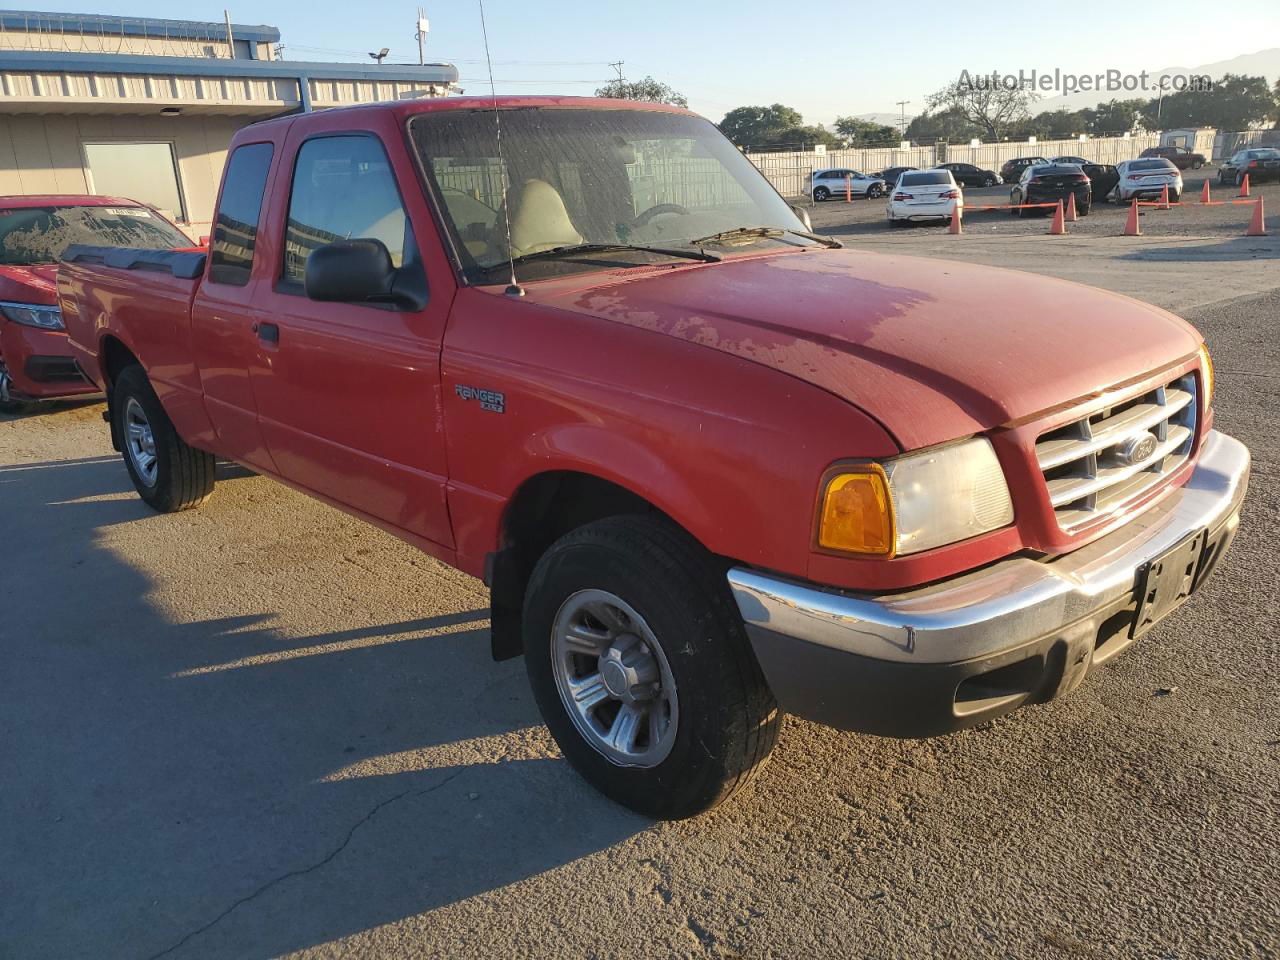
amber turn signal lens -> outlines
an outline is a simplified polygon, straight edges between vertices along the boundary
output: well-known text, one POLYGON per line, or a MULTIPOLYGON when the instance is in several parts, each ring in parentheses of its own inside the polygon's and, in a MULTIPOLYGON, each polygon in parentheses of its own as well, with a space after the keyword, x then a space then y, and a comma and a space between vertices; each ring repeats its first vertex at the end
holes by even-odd
POLYGON ((1204 405, 1207 409, 1212 401, 1214 389, 1214 372, 1211 358, 1206 344, 1202 343, 1200 347, 1200 353, 1203 383, 1205 392, 1204 405))
POLYGON ((853 553, 892 556, 895 540, 892 509, 885 473, 877 464, 864 468, 838 473, 830 478, 824 491, 819 522, 818 543, 822 548, 853 553))

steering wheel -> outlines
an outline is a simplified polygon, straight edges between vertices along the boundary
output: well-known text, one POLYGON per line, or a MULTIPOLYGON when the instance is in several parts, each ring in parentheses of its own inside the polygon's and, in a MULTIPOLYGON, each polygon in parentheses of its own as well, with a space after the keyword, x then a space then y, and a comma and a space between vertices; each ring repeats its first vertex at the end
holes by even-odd
POLYGON ((690 210, 680 205, 672 203, 661 203, 647 209, 633 219, 629 225, 633 229, 642 227, 648 224, 651 219, 662 214, 690 215, 690 210))

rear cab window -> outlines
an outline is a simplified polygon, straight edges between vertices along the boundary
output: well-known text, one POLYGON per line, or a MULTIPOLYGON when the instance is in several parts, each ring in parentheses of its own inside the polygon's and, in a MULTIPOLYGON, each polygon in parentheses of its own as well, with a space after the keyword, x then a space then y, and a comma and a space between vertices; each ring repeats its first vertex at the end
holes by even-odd
POLYGON ((209 282, 243 286, 249 284, 266 183, 275 149, 271 143, 253 143, 238 147, 231 155, 218 208, 211 251, 209 282))

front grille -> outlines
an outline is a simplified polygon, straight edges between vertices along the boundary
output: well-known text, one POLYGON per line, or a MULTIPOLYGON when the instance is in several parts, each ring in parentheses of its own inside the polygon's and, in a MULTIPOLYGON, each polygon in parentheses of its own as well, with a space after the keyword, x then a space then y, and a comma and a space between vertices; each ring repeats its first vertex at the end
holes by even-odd
POLYGON ((1036 442, 1036 454, 1059 525, 1066 531, 1098 519, 1155 486, 1187 460, 1193 445, 1197 414, 1196 379, 1190 373, 1160 387, 1122 401, 1041 435, 1036 442))

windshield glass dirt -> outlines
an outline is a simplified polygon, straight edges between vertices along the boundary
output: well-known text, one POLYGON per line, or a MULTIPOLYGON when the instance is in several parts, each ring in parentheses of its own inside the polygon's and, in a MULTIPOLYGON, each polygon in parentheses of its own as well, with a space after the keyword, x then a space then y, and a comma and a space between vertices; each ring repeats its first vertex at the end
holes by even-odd
POLYGON ((158 248, 169 249, 193 246, 192 241, 174 227, 147 208, 126 206, 51 206, 24 208, 0 209, 0 264, 13 266, 55 263, 69 245, 78 244, 139 248, 158 248))
MULTIPOLYGON (((470 281, 494 282, 505 268, 509 251, 515 258, 583 244, 629 244, 672 248, 740 227, 768 227, 803 231, 803 224, 752 164, 707 121, 693 116, 655 111, 540 108, 500 110, 503 161, 499 159, 494 110, 483 109, 418 115, 410 124, 411 132, 470 281), (504 201, 510 212, 509 246, 504 201)), ((532 277, 566 269, 554 259, 541 258, 528 264, 532 277)), ((778 245, 776 238, 759 236, 736 240, 734 245, 778 245)), ((605 265, 576 261, 576 270, 605 265)))

